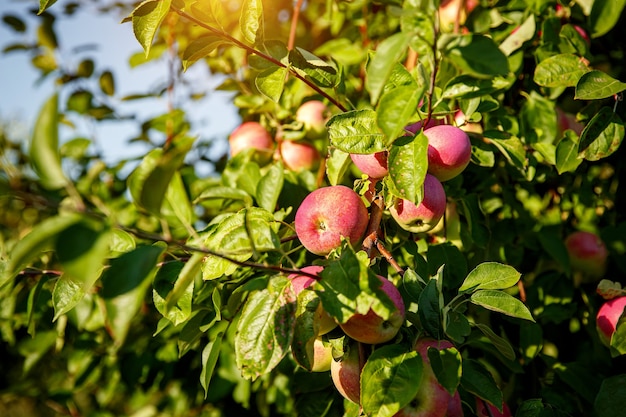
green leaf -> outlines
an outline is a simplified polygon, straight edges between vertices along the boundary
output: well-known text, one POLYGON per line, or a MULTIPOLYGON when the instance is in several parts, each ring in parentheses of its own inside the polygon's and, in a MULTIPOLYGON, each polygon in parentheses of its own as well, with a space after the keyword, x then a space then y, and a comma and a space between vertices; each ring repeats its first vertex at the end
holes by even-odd
POLYGON ((156 244, 151 246, 140 246, 131 252, 124 254, 117 258, 112 260, 110 266, 104 273, 101 279, 102 287, 100 294, 105 299, 106 318, 110 332, 117 346, 121 346, 127 336, 131 323, 135 318, 144 301, 145 295, 156 273, 157 263, 166 248, 166 244, 156 244))
POLYGON ((61 231, 57 237, 56 248, 56 253, 63 270, 63 276, 57 281, 53 293, 53 304, 55 311, 54 320, 58 319, 60 315, 65 314, 74 307, 93 286, 102 273, 105 259, 109 253, 109 249, 112 237, 112 233, 108 230, 103 230, 102 225, 91 222, 84 221, 72 225, 61 231))
POLYGON ((408 350, 404 345, 385 345, 375 350, 369 357, 363 368, 361 375, 361 389, 360 398, 364 413, 369 416, 376 417, 391 417, 414 399, 420 387, 423 370, 423 361, 415 350, 408 350))
POLYGON ((369 266, 369 259, 364 251, 355 252, 349 245, 344 245, 340 259, 333 260, 325 267, 321 274, 321 279, 312 286, 320 298, 325 310, 340 323, 344 323, 356 313, 366 315, 371 309, 385 321, 396 309, 395 305, 386 293, 380 289, 381 281, 369 266))
POLYGON ((365 85, 370 94, 370 101, 373 106, 377 102, 395 65, 403 56, 406 52, 410 39, 410 35, 405 33, 400 32, 392 35, 380 42, 374 55, 367 67, 367 73, 365 85))
POLYGON ((578 149, 578 156, 590 161, 596 161, 606 157, 614 153, 620 146, 624 138, 625 132, 624 123, 619 116, 609 107, 602 107, 594 117, 587 124, 581 134, 578 149))
POLYGON ((500 133, 490 130, 484 132, 484 137, 489 139, 489 140, 503 155, 511 165, 522 171, 526 168, 528 162, 524 145, 518 137, 513 136, 506 138, 502 138, 500 133))
POLYGON ((594 100, 607 98, 626 90, 626 84, 599 70, 592 70, 581 76, 576 85, 574 98, 578 100, 594 100))
POLYGON ((386 140, 384 134, 378 129, 376 111, 369 109, 358 110, 350 111, 338 114, 332 117, 327 124, 329 137, 332 146, 336 147, 342 151, 349 153, 366 154, 375 153, 386 149, 386 140))
POLYGON ((462 369, 461 386, 467 391, 483 399, 496 406, 502 412, 503 395, 490 372, 477 360, 468 358, 464 358, 462 365, 462 369))
POLYGON ((255 84, 259 91, 271 100, 275 102, 278 102, 283 92, 288 72, 287 68, 281 67, 275 65, 259 73, 255 79, 255 84))
POLYGON ((263 5, 261 0, 244 0, 242 5, 240 19, 239 23, 240 29, 245 41, 250 45, 254 45, 258 40, 263 39, 264 35, 263 20, 263 5))
POLYGON ((462 70, 468 74, 480 78, 487 78, 495 76, 504 76, 508 74, 509 70, 507 57, 499 48, 493 39, 484 35, 474 34, 468 34, 466 35, 444 35, 440 41, 444 46, 443 53, 456 65, 462 70))
POLYGON ((439 349, 435 347, 429 347, 427 352, 431 367, 440 385, 444 387, 451 395, 454 395, 460 382, 462 371, 462 358, 460 352, 454 347, 442 349, 439 349))
POLYGON ((562 174, 566 172, 574 172, 581 163, 583 159, 578 157, 578 147, 579 149, 578 137, 574 132, 570 131, 565 133, 565 135, 558 143, 556 147, 556 166, 558 174, 562 174))
POLYGON ((276 161, 270 168, 261 179, 257 185, 256 198, 259 206, 270 212, 275 212, 277 202, 283 188, 284 178, 284 169, 282 163, 276 161))
POLYGON ((513 361, 516 357, 515 352, 513 348, 509 342, 505 339, 499 336, 488 326, 480 323, 476 323, 475 325, 491 342, 502 355, 507 359, 513 361))
POLYGON ((473 240, 478 246, 483 247, 487 243, 489 236, 489 231, 486 226, 485 216, 482 210, 478 196, 475 194, 468 194, 460 200, 462 210, 468 224, 467 226, 473 240))
POLYGON ((115 93, 115 82, 114 77, 112 72, 107 70, 107 71, 102 72, 99 78, 99 85, 102 92, 109 96, 113 96, 115 93))
POLYGON ((195 252, 187 262, 175 262, 167 263, 160 267, 155 277, 153 284, 153 292, 152 296, 155 307, 162 315, 176 326, 188 320, 191 315, 192 300, 194 287, 194 280, 200 272, 201 263, 203 258, 203 254, 195 252))
POLYGON ((56 0, 39 0, 39 9, 37 14, 40 15, 50 7, 58 1, 56 0))
POLYGON ((389 176, 398 194, 397 197, 406 199, 417 205, 420 203, 423 197, 423 186, 428 167, 428 140, 421 130, 416 136, 404 136, 395 141, 390 147, 388 158, 389 176))
POLYGON ((626 318, 621 317, 616 324, 616 330, 612 335, 610 340, 610 344, 611 356, 615 358, 622 355, 626 355, 626 318))
MULTIPOLYGON (((279 226, 272 214, 262 208, 250 207, 235 213, 228 213, 215 219, 209 226, 206 233, 203 237, 205 247, 219 254, 225 255, 235 260, 246 261, 256 252, 268 251, 280 248, 280 242, 276 234, 279 226)), ((218 256, 205 255, 202 269, 203 279, 208 280, 231 274, 237 270, 238 266, 231 262, 218 256)))
POLYGON ((591 9, 591 12, 589 16, 591 36, 593 38, 597 38, 609 32, 617 23, 622 14, 623 9, 626 5, 626 0, 595 0, 591 9))
POLYGON ((185 49, 182 56, 182 60, 183 70, 186 71, 192 65, 199 60, 204 58, 214 51, 220 46, 227 43, 225 39, 216 35, 204 35, 190 42, 185 49))
POLYGON ((133 11, 131 15, 133 30, 136 38, 144 50, 146 58, 148 57, 155 35, 164 19, 170 10, 171 0, 146 0, 137 6, 133 11))
POLYGON ((506 80, 498 77, 486 79, 475 78, 467 74, 463 74, 451 79, 446 85, 442 94, 442 98, 446 99, 457 98, 467 99, 489 95, 500 89, 507 88, 509 85, 506 80))
POLYGON ((459 343, 463 343, 466 337, 471 334, 471 328, 469 320, 464 314, 454 310, 449 310, 446 308, 443 312, 445 326, 444 329, 445 334, 453 341, 459 343))
POLYGON ((6 269, 6 275, 12 277, 16 274, 44 251, 52 249, 58 235, 64 230, 80 221, 83 217, 78 214, 66 214, 45 219, 38 224, 27 234, 17 242, 10 252, 9 259, 6 269))
POLYGON ((484 289, 504 289, 509 288, 516 284, 519 280, 521 275, 516 269, 511 266, 502 264, 495 262, 483 262, 474 268, 468 275, 459 289, 459 292, 472 292, 484 289))
POLYGON ((441 324, 442 319, 441 315, 440 294, 438 281, 441 277, 439 274, 430 278, 426 286, 419 296, 418 307, 418 312, 422 326, 429 335, 437 339, 441 338, 441 324))
POLYGON ((405 126, 413 119, 417 112, 418 103, 422 98, 426 88, 418 88, 414 85, 410 85, 394 88, 384 93, 380 100, 377 112, 377 124, 385 134, 387 138, 387 143, 391 143, 404 132, 405 126))
POLYGON ((510 56, 515 51, 519 49, 525 42, 535 38, 536 27, 535 16, 531 14, 524 22, 500 44, 499 48, 506 56, 510 56))
POLYGON ((336 185, 340 183, 344 175, 348 170, 352 163, 349 153, 340 150, 336 148, 329 148, 329 155, 326 161, 326 174, 330 185, 336 185))
POLYGON ((534 319, 526 306, 518 299, 505 292, 497 290, 484 289, 486 290, 479 290, 471 294, 470 301, 475 304, 479 305, 489 310, 501 313, 510 316, 535 322, 534 319))
POLYGON ((21 340, 17 347, 19 354, 24 357, 23 364, 23 372, 26 373, 30 372, 34 366, 42 360, 47 352, 53 347, 58 338, 57 332, 54 330, 47 330, 49 331, 39 332, 32 338, 25 338, 21 340))
POLYGON ((63 187, 67 185, 68 181, 62 169, 58 146, 58 127, 59 123, 58 106, 58 94, 54 93, 46 102, 42 107, 36 120, 30 146, 30 155, 33 168, 39 177, 43 186, 48 189, 55 190, 63 187))
POLYGON ((253 198, 245 191, 237 188, 222 186, 214 186, 202 191, 201 194, 194 199, 194 204, 196 204, 213 199, 231 201, 240 201, 245 207, 249 207, 253 205, 253 198))
POLYGON ((281 275, 272 276, 266 289, 252 293, 246 302, 237 325, 237 332, 235 338, 235 348, 236 362, 244 378, 255 379, 269 372, 279 363, 289 350, 293 335, 293 316, 295 312, 295 298, 288 278, 281 275))
POLYGON ((171 232, 176 235, 180 234, 186 236, 193 222, 194 217, 193 208, 190 202, 187 194, 187 190, 182 178, 181 172, 175 171, 168 186, 161 208, 161 216, 166 219, 171 228, 171 232))
POLYGON ((303 49, 297 47, 289 51, 289 61, 292 70, 306 79, 311 81, 316 85, 323 88, 331 88, 336 86, 340 80, 337 69, 320 58, 313 54, 303 49))
POLYGON ((549 57, 539 62, 535 68, 533 80, 538 84, 545 87, 574 87, 583 75, 591 70, 584 59, 573 54, 557 54, 549 57))
POLYGON ((206 399, 209 391, 208 391, 215 367, 220 354, 222 343, 226 330, 227 322, 220 322, 221 326, 215 326, 212 330, 209 339, 202 352, 202 369, 200 377, 200 383, 204 390, 206 399))
POLYGON ((319 297, 312 291, 301 291, 297 297, 294 328, 294 334, 291 346, 292 353, 295 361, 302 367, 310 371, 314 365, 314 343, 317 336, 317 332, 315 326, 315 319, 316 313, 321 306, 319 297))
POLYGON ((182 136, 184 137, 178 137, 173 141, 171 146, 164 150, 160 148, 154 149, 145 156, 140 164, 131 174, 128 179, 128 185, 132 196, 135 203, 140 207, 155 215, 160 215, 162 204, 171 181, 175 173, 181 166, 187 153, 192 147, 194 138, 182 136))
POLYGON ((620 412, 616 410, 622 410, 626 409, 626 374, 617 375, 611 376, 603 380, 598 393, 594 400, 594 409, 596 417, 613 417, 620 412))

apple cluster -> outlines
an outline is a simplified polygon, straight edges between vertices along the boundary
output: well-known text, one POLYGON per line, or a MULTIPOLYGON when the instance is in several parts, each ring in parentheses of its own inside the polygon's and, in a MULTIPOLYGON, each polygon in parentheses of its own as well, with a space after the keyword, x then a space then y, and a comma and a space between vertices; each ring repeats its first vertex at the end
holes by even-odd
MULTIPOLYGON (((411 201, 400 198, 395 198, 388 211, 401 228, 413 233, 419 233, 431 231, 441 220, 445 213, 447 200, 445 191, 442 183, 458 176, 469 164, 471 156, 471 143, 468 134, 460 127, 444 124, 438 120, 431 120, 424 128, 424 134, 428 140, 428 170, 423 184, 424 190, 422 200, 418 206, 411 201)), ((357 167, 375 183, 388 174, 388 154, 386 150, 371 154, 351 154, 351 159, 357 167)), ((422 123, 418 122, 406 127, 406 131, 412 134, 417 133, 422 127, 422 123)))
POLYGON ((244 151, 252 152, 254 160, 260 164, 265 164, 274 159, 281 160, 287 169, 297 172, 316 169, 321 161, 321 153, 312 141, 323 134, 327 117, 327 106, 320 100, 309 100, 300 105, 295 114, 295 121, 301 125, 303 137, 296 139, 286 139, 279 131, 274 137, 264 125, 257 121, 245 121, 229 134, 230 156, 234 157, 244 151))

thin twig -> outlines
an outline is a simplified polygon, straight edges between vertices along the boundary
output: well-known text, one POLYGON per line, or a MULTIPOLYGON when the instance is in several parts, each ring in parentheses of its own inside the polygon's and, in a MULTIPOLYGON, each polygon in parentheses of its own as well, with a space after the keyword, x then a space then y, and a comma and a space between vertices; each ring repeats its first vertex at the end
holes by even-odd
POLYGON ((295 38, 297 29, 297 25, 299 18, 300 11, 302 6, 303 0, 297 0, 296 4, 295 4, 291 22, 290 33, 287 47, 289 51, 292 50, 294 46, 295 42, 295 38))

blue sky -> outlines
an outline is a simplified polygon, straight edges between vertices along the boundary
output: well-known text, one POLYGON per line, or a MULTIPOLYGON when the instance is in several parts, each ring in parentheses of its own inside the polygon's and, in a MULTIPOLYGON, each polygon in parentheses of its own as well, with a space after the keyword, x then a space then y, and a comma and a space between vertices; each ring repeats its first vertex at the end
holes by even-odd
MULTIPOLYGON (((149 91, 151 87, 161 84, 167 76, 167 67, 164 61, 142 65, 132 69, 128 63, 128 57, 142 49, 133 36, 131 24, 120 24, 121 17, 110 14, 99 14, 94 6, 86 5, 78 14, 71 17, 63 17, 59 12, 55 27, 61 48, 60 59, 70 66, 87 57, 92 58, 100 70, 105 65, 114 72, 117 98, 130 94, 140 94, 149 91), (99 47, 75 54, 76 48, 88 44, 95 44, 99 47)), ((53 76, 43 82, 38 82, 39 75, 30 64, 30 54, 22 52, 14 52, 0 55, 0 118, 21 120, 30 129, 41 105, 54 91, 53 76)), ((217 143, 215 150, 216 155, 226 151, 226 137, 240 121, 227 93, 214 91, 220 80, 208 74, 206 67, 198 62, 184 75, 197 85, 206 86, 208 98, 193 103, 181 102, 194 124, 193 134, 204 140, 214 139, 217 143)), ((83 134, 96 139, 106 161, 110 162, 143 154, 146 148, 139 144, 130 145, 127 141, 139 132, 137 122, 106 122, 98 126, 79 126, 77 131, 63 130, 61 134, 62 140, 83 134)), ((39 1, 0 0, 0 15, 13 14, 27 19, 28 29, 27 34, 18 34, 7 27, 4 23, 0 23, 0 50, 19 40, 27 42, 34 39, 37 26, 36 17, 28 13, 29 8, 37 7, 39 1)), ((138 112, 141 121, 168 111, 166 99, 119 103, 123 112, 138 112)), ((61 10, 66 0, 59 0, 50 10, 61 10)))

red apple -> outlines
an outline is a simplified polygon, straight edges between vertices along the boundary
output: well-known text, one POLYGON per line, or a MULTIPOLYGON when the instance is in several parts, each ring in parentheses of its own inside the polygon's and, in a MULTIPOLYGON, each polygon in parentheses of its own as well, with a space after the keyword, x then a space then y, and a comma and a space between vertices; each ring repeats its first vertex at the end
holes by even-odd
POLYGON ((598 311, 596 319, 596 325, 601 341, 609 347, 612 336, 616 329, 618 322, 626 307, 626 296, 621 296, 607 301, 602 305, 598 311))
POLYGON ((371 154, 351 154, 350 156, 354 164, 365 174, 374 179, 378 179, 382 178, 388 174, 387 160, 388 156, 388 151, 382 151, 371 154))
POLYGON ((342 238, 347 238, 352 245, 360 241, 368 225, 368 211, 360 196, 351 188, 341 185, 320 188, 307 195, 297 210, 295 216, 295 228, 297 236, 304 247, 312 253, 323 256, 341 246, 342 238))
POLYGON ((297 109, 295 119, 303 123, 306 131, 314 136, 319 136, 324 132, 327 119, 327 106, 322 101, 316 100, 311 100, 304 103, 297 109))
POLYGON ((428 172, 433 175, 442 182, 449 180, 457 176, 466 168, 470 161, 471 155, 471 145, 469 137, 466 132, 457 127, 449 125, 440 125, 423 130, 428 139, 428 172))
POLYGON ((463 416, 461 408, 460 414, 453 414, 459 412, 460 404, 460 397, 458 397, 458 405, 455 398, 459 395, 452 396, 444 387, 440 385, 430 365, 428 354, 429 347, 433 347, 439 349, 446 349, 454 346, 448 341, 444 340, 440 341, 430 338, 421 338, 416 342, 415 349, 420 355, 424 363, 422 376, 417 395, 411 403, 400 410, 394 417, 446 417, 449 411, 453 412, 450 416, 459 415, 463 416))
MULTIPOLYGON (((422 130, 423 120, 416 122, 409 125, 408 125, 404 128, 406 132, 412 133, 414 136, 421 128, 422 130)), ((429 121, 424 128, 425 129, 436 126, 445 124, 445 120, 443 119, 430 119, 429 121)))
MULTIPOLYGON (((325 311, 320 303, 315 313, 314 320, 314 326, 317 326, 317 335, 323 335, 334 329, 337 325, 334 319, 325 311)), ((314 278, 304 275, 292 274, 288 276, 291 281, 295 296, 297 297, 299 293, 308 288, 316 282, 314 278)), ((323 266, 314 265, 301 268, 302 271, 310 274, 319 275, 323 269, 323 266)))
POLYGON ((462 406, 462 401, 458 390, 453 397, 449 400, 447 411, 445 417, 464 417, 464 414, 462 406))
POLYGON ((263 125, 257 122, 249 121, 238 126, 229 136, 230 152, 231 156, 235 156, 243 150, 253 148, 257 150, 257 153, 260 159, 265 160, 269 160, 271 157, 273 152, 274 142, 273 138, 263 125))
POLYGON ((363 343, 372 344, 384 343, 394 338, 403 324, 405 316, 405 306, 399 291, 392 282, 382 276, 378 276, 382 283, 381 290, 385 292, 394 304, 396 308, 387 320, 385 320, 379 316, 371 309, 365 314, 355 314, 348 319, 345 323, 340 323, 340 326, 347 335, 353 339, 363 343))
POLYGON ((293 171, 298 172, 305 170, 310 170, 317 167, 321 159, 320 154, 316 147, 310 143, 299 141, 284 140, 280 142, 279 147, 280 157, 287 168, 293 171))
POLYGON ((486 402, 479 398, 476 398, 476 415, 479 417, 512 417, 511 411, 505 401, 502 406, 502 412, 499 411, 497 407, 491 404, 486 402), (487 404, 488 412, 485 407, 485 404, 487 404))
POLYGON ((606 263, 608 255, 608 251, 602 240, 594 233, 583 231, 577 231, 567 236, 565 243, 569 256, 572 269, 579 272, 583 275, 582 282, 592 282, 602 277, 606 269, 606 263))
POLYGON ((333 360, 330 366, 331 378, 338 392, 345 398, 355 403, 360 404, 360 386, 361 364, 359 353, 358 345, 355 343, 348 345, 348 349, 340 360, 333 360))
POLYGON ((403 199, 396 199, 394 203, 389 209, 390 213, 401 228, 413 233, 419 233, 426 232, 434 228, 442 218, 446 209, 446 196, 445 191, 441 183, 433 175, 427 174, 424 183, 424 197, 420 204, 417 206, 410 201, 403 199))

